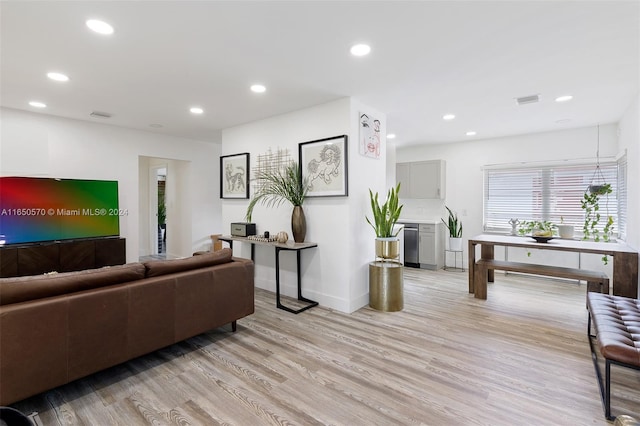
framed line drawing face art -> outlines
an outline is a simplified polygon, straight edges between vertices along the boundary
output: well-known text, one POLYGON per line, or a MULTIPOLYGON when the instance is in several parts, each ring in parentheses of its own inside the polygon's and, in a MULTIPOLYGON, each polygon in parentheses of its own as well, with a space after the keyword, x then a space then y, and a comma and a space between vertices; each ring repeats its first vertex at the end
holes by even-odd
POLYGON ((220 198, 227 199, 249 199, 249 153, 241 153, 220 157, 220 198))
POLYGON ((359 153, 364 156, 376 159, 380 159, 381 147, 381 138, 380 133, 381 121, 365 113, 360 113, 359 134, 359 153))
POLYGON ((307 197, 348 196, 348 152, 347 147, 348 139, 347 134, 333 137, 301 143, 299 145, 299 164, 301 168, 301 178, 309 180, 310 188, 307 197))

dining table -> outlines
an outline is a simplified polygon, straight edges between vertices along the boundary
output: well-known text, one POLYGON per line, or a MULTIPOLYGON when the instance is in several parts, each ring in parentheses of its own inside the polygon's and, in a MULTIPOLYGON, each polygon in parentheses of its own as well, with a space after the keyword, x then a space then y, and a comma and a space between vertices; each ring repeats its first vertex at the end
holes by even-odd
MULTIPOLYGON (((468 239, 468 263, 469 293, 474 293, 477 279, 475 272, 476 264, 476 246, 480 246, 480 259, 490 260, 494 259, 495 247, 514 247, 526 249, 535 249, 577 253, 582 254, 596 254, 604 256, 609 256, 613 259, 612 286, 613 295, 634 298, 638 298, 638 251, 625 243, 616 241, 606 242, 600 242, 571 239, 554 238, 544 242, 538 242, 531 237, 499 234, 488 234, 484 233, 468 239)), ((494 270, 488 270, 488 282, 494 282, 494 270)))

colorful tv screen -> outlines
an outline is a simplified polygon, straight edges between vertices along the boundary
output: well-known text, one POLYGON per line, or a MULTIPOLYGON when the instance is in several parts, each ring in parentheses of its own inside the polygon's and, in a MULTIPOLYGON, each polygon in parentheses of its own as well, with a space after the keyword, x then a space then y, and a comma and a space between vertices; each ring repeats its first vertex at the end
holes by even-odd
POLYGON ((118 181, 16 177, 0 177, 0 245, 9 245, 86 238, 119 236, 119 218, 123 213, 118 206, 118 181))

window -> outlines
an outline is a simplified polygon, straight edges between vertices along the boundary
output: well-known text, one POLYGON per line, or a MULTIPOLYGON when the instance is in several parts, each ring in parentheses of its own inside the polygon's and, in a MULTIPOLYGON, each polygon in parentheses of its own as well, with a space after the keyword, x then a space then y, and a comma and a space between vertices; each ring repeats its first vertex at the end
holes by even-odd
MULTIPOLYGON (((565 165, 522 165, 510 167, 485 168, 484 179, 484 230, 488 232, 510 232, 509 219, 516 218, 522 221, 528 220, 545 221, 574 225, 576 233, 580 234, 584 223, 584 213, 581 207, 581 201, 589 183, 603 183, 595 180, 594 173, 597 168, 595 164, 565 165)), ((600 212, 602 216, 611 215, 614 219, 614 236, 620 233, 620 237, 624 237, 626 226, 626 156, 619 160, 600 163, 600 170, 605 181, 611 184, 613 192, 600 200, 600 212)), ((602 218, 598 228, 603 229, 606 219, 602 218)))

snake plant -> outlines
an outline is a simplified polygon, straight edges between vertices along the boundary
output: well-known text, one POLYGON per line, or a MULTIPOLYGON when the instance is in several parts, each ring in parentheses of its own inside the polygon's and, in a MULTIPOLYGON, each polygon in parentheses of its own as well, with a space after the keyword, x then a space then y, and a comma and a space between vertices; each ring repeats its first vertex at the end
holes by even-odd
POLYGON ((377 238, 383 238, 396 237, 399 231, 393 233, 393 228, 399 218, 403 206, 399 204, 398 196, 400 189, 400 182, 396 187, 392 188, 388 191, 387 198, 384 204, 380 205, 377 192, 374 194, 369 188, 370 199, 373 216, 373 224, 368 217, 365 217, 367 221, 375 231, 377 238))

